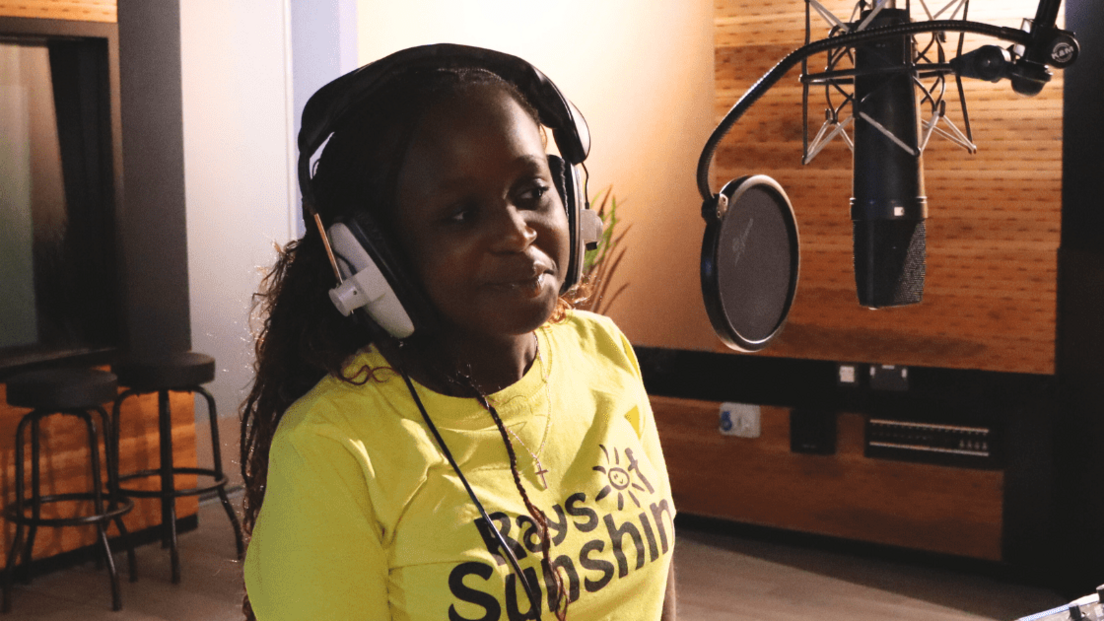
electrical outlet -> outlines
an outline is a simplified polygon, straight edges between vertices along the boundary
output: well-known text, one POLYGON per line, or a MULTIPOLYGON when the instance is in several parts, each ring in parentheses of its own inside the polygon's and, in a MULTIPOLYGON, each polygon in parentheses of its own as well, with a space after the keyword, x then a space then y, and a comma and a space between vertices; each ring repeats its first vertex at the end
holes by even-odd
POLYGON ((859 380, 859 365, 851 363, 839 363, 837 366, 837 384, 841 386, 850 387, 858 386, 859 380))
POLYGON ((751 404, 735 403, 722 403, 720 408, 719 423, 719 430, 721 434, 747 438, 758 438, 761 432, 760 417, 760 406, 751 404))
POLYGON ((869 369, 870 377, 870 387, 875 390, 902 391, 907 391, 909 387, 908 367, 904 366, 888 365, 883 364, 879 365, 871 365, 869 369))

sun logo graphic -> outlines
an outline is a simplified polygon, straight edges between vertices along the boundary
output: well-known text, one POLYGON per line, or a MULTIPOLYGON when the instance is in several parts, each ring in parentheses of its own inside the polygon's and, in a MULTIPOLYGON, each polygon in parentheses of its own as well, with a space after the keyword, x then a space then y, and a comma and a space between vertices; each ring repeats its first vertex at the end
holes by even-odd
POLYGON ((600 444, 606 464, 594 466, 593 470, 605 474, 608 482, 599 492, 595 500, 599 501, 616 492, 618 510, 624 510, 624 496, 628 496, 639 509, 640 502, 634 493, 634 489, 641 492, 655 493, 653 488, 641 470, 631 448, 624 449, 624 466, 622 462, 622 454, 614 447, 611 460, 610 450, 600 444))

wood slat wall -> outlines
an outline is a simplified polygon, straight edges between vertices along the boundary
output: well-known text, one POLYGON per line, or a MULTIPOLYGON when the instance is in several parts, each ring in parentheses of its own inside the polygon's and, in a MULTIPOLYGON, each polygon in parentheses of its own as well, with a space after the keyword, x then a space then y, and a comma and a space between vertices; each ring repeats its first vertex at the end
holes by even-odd
MULTIPOLYGON (((51 494, 88 491, 92 488, 86 430, 82 423, 70 416, 53 416, 42 423, 43 494, 51 494)), ((157 395, 128 398, 121 411, 120 470, 125 473, 158 467, 157 395)), ((30 410, 7 406, 5 385, 0 384, 0 493, 6 506, 15 499, 15 434, 19 419, 30 410)), ((190 393, 169 393, 173 413, 174 465, 186 467, 196 465, 194 410, 194 400, 190 393)), ((35 543, 34 558, 38 559, 95 544, 97 531, 92 527, 40 528, 35 543)), ((124 521, 130 533, 160 524, 160 501, 156 499, 135 499, 135 508, 125 516, 124 521)), ((44 515, 87 513, 91 503, 58 503, 44 511, 44 515)), ((178 519, 198 512, 198 497, 181 497, 177 503, 178 519)), ((5 521, 0 546, 1 558, 6 560, 7 551, 14 537, 15 526, 5 521)), ((128 487, 156 489, 159 479, 152 478, 127 482, 128 487)), ((176 478, 178 487, 194 487, 195 476, 181 476, 176 478)), ((28 494, 31 468, 29 445, 25 445, 25 463, 28 494)), ((109 537, 117 536, 116 527, 110 526, 109 537)), ((103 457, 101 440, 101 463, 103 457)))
MULTIPOLYGON (((799 70, 795 68, 738 122, 717 153, 714 164, 714 186, 747 174, 770 174, 784 187, 795 208, 801 240, 801 279, 787 325, 779 339, 761 355, 812 359, 845 360, 999 371, 1053 374, 1055 367, 1056 287, 1061 201, 1062 76, 1060 70, 1039 96, 1028 99, 1015 95, 1007 83, 965 82, 966 97, 978 153, 972 155, 944 140, 934 137, 924 155, 925 186, 929 207, 927 226, 927 276, 923 301, 920 305, 871 311, 858 305, 854 282, 849 204, 852 174, 851 153, 843 142, 834 141, 809 166, 801 166, 802 115, 799 70)), ((716 112, 718 120, 760 76, 804 42, 805 4, 802 0, 715 0, 716 112)), ((975 1, 970 5, 970 20, 1019 28, 1021 18, 1035 15, 1035 0, 975 1)), ((823 91, 810 90, 810 137, 816 133, 824 105, 823 91)), ((962 128, 958 97, 952 82, 946 95, 948 115, 962 128)), ((847 20, 854 2, 833 0, 823 3, 838 16, 847 20)), ((823 21, 814 13, 814 39, 828 35, 823 21)), ((994 40, 968 35, 965 50, 994 40)), ((825 56, 810 58, 810 71, 824 65, 825 56)), ((958 35, 949 35, 948 50, 953 55, 958 35)), ((923 14, 919 2, 912 3, 914 20, 923 14)))
POLYGON ((0 0, 0 16, 11 17, 106 22, 113 23, 117 22, 117 0, 0 0))
POLYGON ((651 400, 669 471, 676 507, 682 512, 771 527, 990 560, 1002 559, 1003 472, 992 470, 977 470, 867 458, 863 456, 863 416, 854 414, 838 414, 837 453, 829 456, 798 454, 790 452, 788 409, 762 407, 760 438, 750 439, 722 435, 717 431, 719 403, 652 396, 651 400))

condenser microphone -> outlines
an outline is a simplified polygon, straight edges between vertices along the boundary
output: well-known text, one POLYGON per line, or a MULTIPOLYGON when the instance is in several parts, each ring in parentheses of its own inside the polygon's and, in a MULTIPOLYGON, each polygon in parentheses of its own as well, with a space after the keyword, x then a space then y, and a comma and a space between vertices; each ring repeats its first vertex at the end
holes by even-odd
MULTIPOLYGON (((855 46, 853 192, 850 211, 853 222, 854 268, 859 303, 870 308, 897 306, 919 303, 922 298, 925 274, 925 223, 927 209, 918 137, 918 127, 913 65, 913 44, 911 36, 905 34, 855 46)), ((885 8, 878 12, 869 25, 872 29, 908 24, 910 20, 907 9, 885 8)))
POLYGON ((848 24, 832 15, 821 3, 806 3, 806 44, 785 56, 739 98, 707 139, 698 162, 696 179, 706 225, 701 266, 703 297, 714 329, 725 344, 742 351, 758 351, 778 336, 792 302, 798 276, 797 230, 790 201, 777 183, 760 174, 733 180, 715 194, 710 185, 710 166, 724 137, 751 106, 798 64, 819 53, 830 56, 825 71, 802 74, 806 112, 803 159, 807 164, 833 137, 840 136, 853 150, 854 173, 851 204, 855 278, 860 305, 875 308, 920 303, 926 274, 926 203, 920 146, 935 132, 973 152, 964 98, 961 105, 967 133, 959 132, 944 114, 943 79, 950 74, 993 81, 1009 79, 1019 94, 1036 94, 1049 77, 1048 67, 1066 68, 1076 60, 1080 48, 1074 34, 1055 26, 1060 0, 1041 0, 1034 20, 1026 20, 1022 29, 933 17, 925 22, 911 22, 908 8, 898 9, 893 0, 858 0, 859 20, 848 24), (942 47, 946 32, 974 33, 1014 44, 1010 49, 987 46, 970 53, 960 55, 947 63, 942 47), (829 104, 824 125, 810 145, 808 137, 808 88, 812 85, 827 85, 829 104), (809 16, 813 8, 832 25, 830 36, 810 42, 809 16), (924 123, 924 138, 921 143, 916 101, 918 88, 932 106, 933 116, 924 123), (917 54, 913 35, 932 32, 932 44, 917 54), (937 77, 937 87, 929 89, 921 81, 937 77), (849 104, 853 115, 845 118, 839 114, 849 104), (846 97, 842 103, 832 101, 836 93, 846 97), (950 126, 948 131, 935 126, 937 121, 950 126), (853 69, 838 65, 853 60, 853 69))

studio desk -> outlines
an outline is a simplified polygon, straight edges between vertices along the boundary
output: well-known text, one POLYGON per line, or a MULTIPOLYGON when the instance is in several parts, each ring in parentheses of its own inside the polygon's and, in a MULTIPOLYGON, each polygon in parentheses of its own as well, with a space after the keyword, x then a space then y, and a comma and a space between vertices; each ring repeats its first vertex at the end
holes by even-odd
MULTIPOLYGON (((68 416, 53 416, 43 421, 41 430, 43 495, 91 490, 87 432, 77 420, 68 416)), ((154 393, 128 398, 121 408, 120 451, 120 471, 125 473, 154 468, 158 466, 158 395, 154 393)), ((66 564, 69 560, 78 561, 95 553, 96 528, 87 527, 41 528, 36 538, 33 556, 37 565, 66 564)), ((21 417, 30 410, 8 406, 6 398, 6 386, 0 383, 0 462, 3 466, 0 483, 5 505, 15 500, 15 445, 16 429, 21 417)), ((192 393, 170 392, 173 431, 174 465, 181 466, 196 466, 194 400, 192 393)), ((161 517, 160 500, 156 498, 134 498, 135 508, 123 517, 128 530, 138 543, 156 540, 161 517)), ((197 520, 198 500, 197 496, 184 496, 177 500, 178 529, 182 531, 194 528, 197 520)), ((72 513, 79 508, 70 502, 43 506, 43 515, 52 517, 72 513)), ((128 482, 127 487, 156 489, 159 482, 157 476, 128 482)), ((0 546, 6 559, 14 527, 4 522, 5 530, 0 546)), ((195 476, 185 475, 176 478, 178 488, 195 486, 195 476)), ((26 476, 30 477, 30 450, 25 454, 26 476)), ((113 539, 119 535, 113 524, 107 534, 113 539)), ((112 403, 103 404, 110 415, 112 403)), ((103 433, 97 420, 97 434, 103 433)), ((113 544, 115 550, 123 549, 113 544)))
POLYGON ((914 553, 946 555, 1011 567, 1046 567, 1045 559, 1053 553, 1051 423, 1055 406, 1052 377, 925 368, 908 369, 908 386, 879 390, 870 387, 870 365, 859 365, 856 385, 841 384, 838 363, 719 354, 638 347, 637 351, 655 415, 679 515, 715 518, 718 525, 763 527, 774 533, 793 532, 914 553), (752 405, 759 418, 759 437, 748 438, 721 432, 720 409, 726 401, 752 405))

